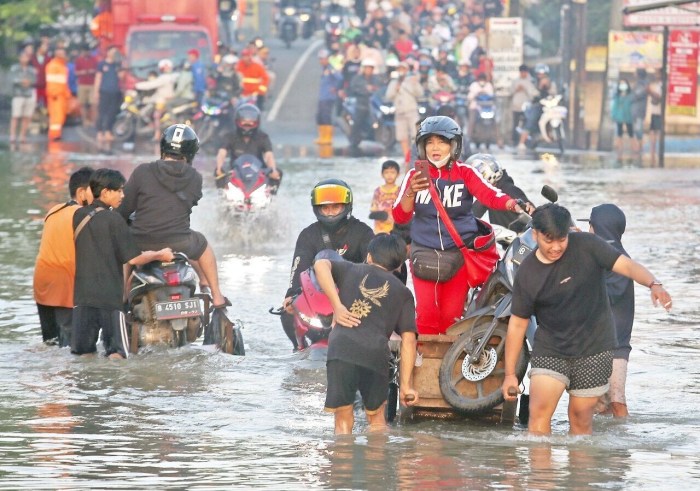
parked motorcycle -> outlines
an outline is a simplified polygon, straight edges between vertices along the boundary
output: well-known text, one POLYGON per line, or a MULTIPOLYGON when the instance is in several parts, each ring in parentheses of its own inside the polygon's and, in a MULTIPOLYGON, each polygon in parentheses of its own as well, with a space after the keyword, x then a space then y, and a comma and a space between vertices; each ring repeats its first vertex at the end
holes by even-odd
POLYGON ((474 151, 478 152, 481 144, 485 145, 486 151, 488 151, 491 144, 495 144, 497 140, 498 131, 496 119, 496 109, 495 98, 490 95, 482 94, 477 96, 475 100, 477 107, 477 113, 472 130, 472 134, 468 138, 474 146, 474 151))
POLYGON ((208 295, 194 293, 197 285, 197 276, 186 255, 176 252, 173 262, 156 261, 135 268, 131 274, 127 308, 130 327, 130 352, 137 353, 140 346, 156 344, 165 344, 172 347, 180 347, 193 342, 201 335, 205 327, 209 332, 220 330, 217 345, 225 352, 233 354, 244 354, 242 338, 239 328, 232 325, 230 329, 222 323, 221 313, 217 314, 219 318, 217 322, 210 322, 210 300, 208 295))
POLYGON ((268 210, 272 201, 272 197, 277 190, 268 183, 267 170, 262 162, 255 155, 245 154, 235 159, 230 172, 219 178, 219 182, 223 181, 223 185, 217 183, 217 186, 222 187, 222 193, 229 211, 234 215, 250 214, 254 213, 258 214, 268 210))
MULTIPOLYGON (((154 104, 145 100, 153 91, 140 91, 131 89, 126 91, 123 103, 112 127, 112 132, 116 142, 130 141, 139 136, 153 135, 153 113, 155 108, 154 104)), ((186 100, 182 99, 170 101, 160 117, 159 124, 162 129, 177 122, 185 122, 190 121, 199 108, 196 100, 186 100)))
MULTIPOLYGON (((537 244, 529 223, 529 215, 522 214, 528 225, 521 235, 504 233, 501 240, 507 247, 505 254, 498 262, 495 270, 482 287, 471 294, 463 318, 447 330, 447 334, 460 335, 444 355, 439 371, 439 384, 443 397, 452 407, 466 414, 477 414, 485 412, 504 402, 501 387, 504 377, 504 366, 505 344, 508 322, 511 312, 512 291, 515 275, 524 258, 537 248, 537 244)), ((524 344, 516 365, 516 374, 519 381, 523 380, 527 367, 537 324, 534 316, 530 321, 526 335, 528 342, 524 344)), ((542 195, 551 202, 557 202, 557 193, 550 186, 543 186, 542 195)), ((521 412, 527 405, 525 400, 521 398, 521 412)))

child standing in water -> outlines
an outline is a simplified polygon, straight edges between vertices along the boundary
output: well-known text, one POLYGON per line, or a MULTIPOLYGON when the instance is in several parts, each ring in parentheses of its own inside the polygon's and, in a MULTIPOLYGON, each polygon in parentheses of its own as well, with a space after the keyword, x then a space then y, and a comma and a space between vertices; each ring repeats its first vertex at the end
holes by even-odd
POLYGON ((374 234, 385 233, 390 233, 395 225, 391 213, 391 209, 399 194, 399 187, 396 183, 400 170, 398 163, 393 160, 387 160, 382 163, 381 172, 384 184, 375 189, 370 209, 370 219, 375 219, 374 234))

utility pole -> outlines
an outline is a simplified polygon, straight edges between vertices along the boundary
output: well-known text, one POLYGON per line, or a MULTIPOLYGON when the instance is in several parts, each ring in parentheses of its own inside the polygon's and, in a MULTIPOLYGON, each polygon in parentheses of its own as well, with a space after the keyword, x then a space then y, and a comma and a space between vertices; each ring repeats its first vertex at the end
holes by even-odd
POLYGON ((586 32, 586 14, 587 0, 571 0, 571 4, 573 40, 573 56, 575 61, 575 65, 572 80, 572 86, 571 94, 573 106, 573 140, 575 148, 582 149, 586 148, 586 136, 584 120, 583 100, 586 75, 585 70, 585 59, 587 43, 586 32))

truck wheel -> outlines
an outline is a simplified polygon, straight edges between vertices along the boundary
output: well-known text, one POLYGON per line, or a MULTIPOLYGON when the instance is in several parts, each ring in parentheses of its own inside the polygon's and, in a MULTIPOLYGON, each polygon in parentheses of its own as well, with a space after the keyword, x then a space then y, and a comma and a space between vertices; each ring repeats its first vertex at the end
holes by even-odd
MULTIPOLYGON (((499 319, 498 324, 485 347, 477 364, 466 362, 467 353, 483 337, 494 317, 481 317, 473 327, 461 335, 446 352, 439 370, 439 383, 442 394, 446 401, 457 410, 469 414, 483 413, 503 402, 501 387, 504 377, 504 348, 507 329, 507 319, 499 319)), ((516 376, 520 382, 524 376, 529 359, 529 353, 525 342, 516 366, 516 376)))

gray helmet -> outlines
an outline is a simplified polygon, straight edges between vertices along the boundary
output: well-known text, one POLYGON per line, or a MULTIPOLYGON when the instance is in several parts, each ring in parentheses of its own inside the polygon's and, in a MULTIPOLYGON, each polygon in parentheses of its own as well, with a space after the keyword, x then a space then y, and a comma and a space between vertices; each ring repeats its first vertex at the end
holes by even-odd
POLYGON ((450 117, 444 116, 431 116, 422 121, 418 130, 416 138, 416 145, 420 159, 426 160, 425 140, 431 135, 439 135, 449 140, 451 144, 451 148, 450 155, 452 160, 457 160, 461 154, 462 146, 462 131, 458 123, 450 117))
POLYGON ((160 140, 160 150, 162 155, 169 155, 177 157, 184 157, 188 163, 191 163, 200 146, 199 139, 194 130, 185 124, 174 124, 165 129, 160 140))
POLYGON ((466 163, 474 168, 477 172, 481 174, 484 179, 492 185, 495 185, 503 175, 503 169, 494 156, 490 154, 478 153, 473 155, 466 160, 466 163))

